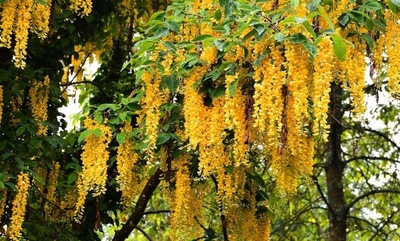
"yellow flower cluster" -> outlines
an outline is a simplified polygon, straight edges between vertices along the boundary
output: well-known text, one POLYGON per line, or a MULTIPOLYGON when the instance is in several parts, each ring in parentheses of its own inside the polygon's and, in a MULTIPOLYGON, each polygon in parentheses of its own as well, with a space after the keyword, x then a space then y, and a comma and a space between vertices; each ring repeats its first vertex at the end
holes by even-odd
MULTIPOLYGON (((284 104, 282 91, 282 87, 286 80, 286 73, 283 69, 284 60, 282 51, 278 47, 272 44, 268 47, 271 52, 269 56, 262 60, 259 66, 255 68, 254 78, 256 83, 254 84, 255 92, 253 96, 254 100, 254 110, 253 115, 254 121, 254 125, 257 129, 257 134, 260 140, 264 144, 267 151, 272 157, 272 161, 280 158, 277 151, 281 141, 282 121, 282 114, 284 110, 284 104)), ((258 48, 257 44, 254 48, 258 48)))
POLYGON ((33 0, 27 0, 25 1, 20 1, 18 8, 18 13, 16 16, 15 25, 16 23, 15 30, 15 36, 14 59, 14 63, 16 67, 23 69, 26 65, 25 60, 27 52, 26 52, 28 37, 31 18, 32 14, 31 14, 33 6, 33 0))
POLYGON ((4 103, 3 94, 3 87, 4 86, 0 85, 0 123, 1 125, 3 110, 4 103))
POLYGON ((246 190, 243 198, 237 202, 226 205, 226 217, 228 221, 227 224, 229 240, 246 240, 250 241, 269 240, 269 230, 270 228, 269 219, 266 215, 260 216, 256 215, 257 208, 256 206, 255 189, 253 184, 253 188, 250 190, 246 190))
POLYGON ((145 117, 146 139, 147 137, 148 145, 147 149, 149 152, 149 156, 153 156, 152 152, 153 152, 156 146, 156 142, 158 133, 158 128, 160 117, 160 107, 165 101, 166 96, 169 94, 167 90, 161 91, 160 88, 161 78, 161 74, 157 73, 153 74, 148 71, 145 71, 142 76, 142 80, 145 86, 145 96, 141 99, 142 108, 141 112, 139 116, 139 121, 145 117))
POLYGON ((20 233, 25 214, 26 207, 27 203, 28 190, 30 183, 29 177, 27 173, 21 172, 18 176, 17 184, 17 188, 18 192, 12 204, 12 212, 11 221, 9 226, 7 230, 7 235, 10 240, 15 240, 15 241, 19 240, 20 233))
POLYGON ((7 199, 7 188, 6 190, 5 188, 0 191, 0 218, 1 219, 4 213, 5 208, 7 199))
POLYGON ((357 117, 364 113, 366 109, 365 102, 364 97, 365 99, 364 87, 365 89, 365 73, 366 69, 365 56, 364 52, 366 45, 358 41, 357 37, 351 37, 354 47, 348 44, 346 49, 347 55, 346 59, 340 63, 340 65, 342 72, 342 80, 343 87, 351 92, 353 111, 352 109, 352 113, 357 117))
POLYGON ((22 111, 20 109, 22 105, 23 101, 22 97, 18 95, 19 96, 14 96, 11 100, 11 107, 12 113, 11 124, 14 125, 18 124, 20 120, 16 118, 15 114, 12 114, 18 112, 22 111))
POLYGON ((202 230, 196 219, 200 222, 202 219, 202 210, 203 194, 200 189, 192 188, 190 174, 188 167, 190 155, 181 155, 173 161, 173 169, 176 170, 175 179, 176 177, 175 189, 172 200, 172 209, 174 210, 171 214, 171 223, 172 231, 170 235, 171 240, 191 240, 202 235, 202 230))
POLYGON ((118 174, 116 180, 119 185, 119 189, 122 193, 122 202, 125 207, 129 206, 131 204, 137 193, 138 178, 134 174, 133 170, 135 165, 139 159, 139 155, 133 151, 133 142, 128 133, 132 132, 132 127, 129 123, 125 123, 124 127, 121 129, 121 133, 126 133, 126 138, 123 144, 120 145, 117 150, 117 159, 116 157, 118 174))
POLYGON ((26 65, 25 61, 27 52, 26 51, 29 32, 30 30, 38 35, 42 40, 46 35, 49 30, 50 6, 51 2, 46 2, 46 4, 36 3, 32 0, 9 0, 4 3, 3 11, 1 12, 0 39, 0 47, 11 48, 12 33, 15 37, 14 55, 13 59, 15 66, 23 69, 26 65))
POLYGON ((84 122, 84 127, 88 130, 96 131, 101 130, 101 137, 93 133, 89 134, 85 139, 86 143, 83 147, 83 151, 81 155, 81 158, 83 166, 78 178, 77 182, 79 197, 76 204, 75 213, 77 220, 81 219, 84 209, 84 203, 86 199, 86 195, 91 191, 93 196, 98 196, 105 193, 106 189, 107 173, 107 162, 109 158, 109 151, 106 149, 111 141, 112 135, 111 128, 88 118, 84 122))
POLYGON ((3 10, 1 14, 1 21, 0 30, 1 28, 0 35, 0 47, 1 47, 11 48, 11 37, 13 29, 15 13, 19 2, 19 0, 10 0, 5 2, 3 6, 3 10))
POLYGON ((388 84, 388 88, 390 92, 395 93, 400 93, 400 63, 399 59, 400 55, 400 25, 399 20, 400 20, 399 16, 392 13, 388 9, 385 13, 385 19, 387 19, 386 34, 385 38, 386 42, 386 48, 388 60, 387 70, 388 84))
POLYGON ((206 110, 203 113, 203 124, 198 126, 198 128, 205 126, 209 127, 201 131, 203 134, 202 138, 199 143, 199 169, 203 176, 208 176, 215 171, 220 169, 224 170, 225 166, 230 165, 229 158, 226 153, 224 149, 223 138, 225 137, 224 132, 225 125, 224 124, 224 98, 219 98, 213 101, 213 106, 207 107, 209 108, 203 107, 206 110))
MULTIPOLYGON (((307 124, 309 118, 307 112, 308 114, 308 103, 307 98, 309 94, 309 62, 308 64, 309 58, 308 53, 302 45, 296 45, 288 43, 286 46, 285 56, 287 60, 288 81, 287 86, 293 100, 293 116, 289 117, 295 121, 295 126, 294 130, 297 135, 301 134, 305 125, 307 124)), ((289 147, 296 147, 295 140, 291 140, 295 142, 289 147)))
POLYGON ((229 90, 229 86, 235 81, 239 81, 238 76, 227 75, 225 81, 226 88, 225 99, 225 118, 224 122, 226 127, 234 131, 234 142, 232 147, 234 163, 235 166, 244 165, 248 165, 248 160, 247 153, 250 143, 245 143, 249 141, 249 121, 246 116, 246 108, 250 108, 247 105, 247 100, 246 96, 242 94, 241 87, 239 83, 235 92, 231 98, 231 94, 229 90))
POLYGON ((49 87, 50 81, 49 76, 45 76, 45 78, 43 82, 36 82, 32 83, 32 87, 30 88, 29 93, 30 106, 32 114, 34 118, 37 123, 38 127, 37 135, 39 136, 42 135, 46 135, 48 127, 42 124, 43 121, 47 121, 47 112, 48 104, 47 106, 49 95, 49 87))
POLYGON ((85 16, 89 15, 92 11, 92 0, 70 0, 71 5, 70 6, 71 9, 75 11, 78 15, 82 17, 85 16))
POLYGON ((49 23, 51 12, 51 7, 52 1, 50 0, 44 0, 46 4, 38 3, 40 2, 35 2, 34 7, 34 9, 32 13, 32 21, 33 31, 37 34, 39 38, 43 39, 46 37, 49 30, 49 23))
POLYGON ((204 136, 202 127, 205 127, 201 124, 204 123, 204 117, 203 113, 206 113, 206 108, 205 110, 203 96, 198 93, 198 88, 194 87, 195 83, 200 79, 204 77, 208 70, 208 67, 199 66, 195 66, 190 75, 185 78, 184 85, 184 101, 183 110, 185 121, 184 125, 185 129, 185 138, 189 140, 189 147, 195 150, 197 146, 203 138, 204 136))
MULTIPOLYGON (((58 181, 58 178, 60 170, 60 164, 57 162, 53 162, 53 168, 49 173, 46 183, 47 192, 46 193, 46 200, 48 200, 45 205, 45 215, 46 219, 53 220, 57 220, 57 217, 55 217, 54 212, 55 212, 54 203, 57 203, 56 190, 57 185, 58 181), (52 202, 52 203, 49 203, 49 201, 52 202)), ((58 208, 57 211, 59 211, 58 208)))
POLYGON ((313 65, 314 72, 313 73, 313 88, 312 92, 313 108, 315 119, 313 123, 313 132, 314 136, 320 136, 323 141, 327 141, 329 126, 327 123, 327 112, 328 112, 330 96, 329 97, 330 89, 330 84, 333 80, 333 76, 332 72, 334 67, 334 57, 333 46, 332 42, 328 36, 324 36, 318 46, 318 54, 314 60, 313 65))

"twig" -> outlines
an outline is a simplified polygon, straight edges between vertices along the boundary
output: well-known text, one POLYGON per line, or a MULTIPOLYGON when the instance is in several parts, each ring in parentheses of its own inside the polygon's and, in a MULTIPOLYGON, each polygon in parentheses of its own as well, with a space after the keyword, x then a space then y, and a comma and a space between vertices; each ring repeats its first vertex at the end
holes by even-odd
POLYGON ((346 204, 345 211, 347 212, 358 202, 363 199, 371 195, 382 193, 391 193, 400 194, 400 190, 384 189, 380 189, 382 190, 372 190, 361 195, 355 198, 347 205, 346 204))
POLYGON ((135 226, 135 230, 136 229, 142 233, 149 241, 152 241, 151 237, 141 228, 139 226, 135 226))
POLYGON ((323 192, 320 185, 319 184, 317 177, 313 176, 312 178, 314 181, 317 187, 318 191, 319 192, 321 197, 323 201, 327 206, 329 210, 332 214, 334 216, 336 215, 333 209, 330 205, 328 201, 323 193, 323 192))
POLYGON ((148 210, 150 211, 146 211, 145 210, 144 215, 153 214, 168 213, 172 212, 169 210, 148 210))

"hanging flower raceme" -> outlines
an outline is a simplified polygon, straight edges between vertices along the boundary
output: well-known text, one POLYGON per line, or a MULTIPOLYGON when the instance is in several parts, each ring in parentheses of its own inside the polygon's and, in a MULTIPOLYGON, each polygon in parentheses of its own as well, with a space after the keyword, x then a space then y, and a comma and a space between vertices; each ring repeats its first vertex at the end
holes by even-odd
POLYGON ((7 230, 7 235, 9 239, 15 241, 19 240, 22 224, 24 220, 25 213, 27 202, 28 190, 30 183, 29 177, 27 173, 22 172, 18 175, 17 184, 17 190, 18 192, 12 204, 12 212, 11 221, 9 226, 7 230))
POLYGON ((57 203, 56 190, 57 185, 58 181, 58 178, 60 170, 60 164, 57 162, 53 162, 53 169, 51 170, 50 171, 48 175, 46 189, 47 187, 46 197, 47 203, 46 201, 45 210, 46 218, 50 220, 57 220, 55 217, 54 213, 59 209, 54 207, 54 203, 57 203))
POLYGON ((176 177, 175 190, 172 200, 173 200, 172 207, 173 211, 171 214, 171 221, 172 231, 170 236, 171 240, 192 240, 193 238, 201 236, 203 231, 198 224, 202 219, 202 196, 203 194, 199 188, 196 193, 191 184, 190 173, 188 169, 190 155, 181 155, 173 161, 173 168, 176 172, 175 177, 176 177))
POLYGON ((132 127, 129 123, 125 123, 124 127, 121 128, 121 133, 126 135, 125 140, 122 144, 120 144, 117 150, 117 165, 118 175, 116 179, 119 185, 119 189, 122 193, 122 202, 124 206, 129 206, 135 197, 137 193, 138 179, 134 174, 133 170, 135 165, 139 159, 139 155, 133 151, 133 142, 128 133, 132 132, 132 127))
POLYGON ((329 97, 330 89, 330 84, 333 80, 333 76, 332 72, 334 65, 334 57, 333 46, 332 42, 328 36, 324 36, 318 46, 318 54, 314 60, 313 65, 314 72, 313 73, 313 88, 312 92, 313 108, 315 119, 313 125, 313 132, 314 136, 320 136, 325 141, 327 141, 329 126, 327 123, 327 112, 328 112, 330 96, 329 97))
POLYGON ((0 47, 12 48, 11 47, 11 36, 12 34, 15 15, 16 9, 18 5, 19 0, 9 0, 4 3, 2 12, 1 13, 1 19, 0 30, 1 28, 0 35, 0 47))
POLYGON ((71 3, 70 8, 75 11, 78 15, 82 17, 90 14, 92 10, 92 0, 72 0, 70 1, 71 3))
POLYGON ((34 7, 32 13, 32 31, 37 34, 39 38, 43 39, 46 37, 49 30, 49 23, 51 12, 51 7, 52 1, 50 0, 45 0, 44 3, 35 2, 34 7))
POLYGON ((87 118, 84 122, 84 127, 89 131, 94 131, 85 138, 86 143, 83 147, 83 151, 81 155, 81 158, 83 166, 78 178, 77 183, 79 196, 77 204, 76 203, 75 214, 77 221, 82 216, 84 209, 84 203, 87 195, 90 191, 94 197, 106 193, 107 169, 107 162, 109 158, 109 152, 107 149, 112 137, 111 128, 94 120, 87 118))
POLYGON ((14 31, 15 35, 14 59, 14 63, 16 67, 24 69, 26 65, 25 61, 27 52, 26 51, 29 31, 33 5, 33 0, 26 0, 24 1, 20 1, 18 8, 18 13, 16 16, 15 24, 16 24, 14 31))
POLYGON ((0 191, 0 219, 1 219, 4 213, 5 208, 7 199, 7 189, 4 189, 0 191))
POLYGON ((47 121, 48 116, 47 112, 48 112, 49 87, 50 81, 49 76, 46 76, 43 82, 36 82, 32 83, 32 87, 30 88, 29 93, 30 106, 32 114, 34 118, 37 123, 38 127, 37 136, 46 135, 48 127, 42 124, 43 121, 47 121))

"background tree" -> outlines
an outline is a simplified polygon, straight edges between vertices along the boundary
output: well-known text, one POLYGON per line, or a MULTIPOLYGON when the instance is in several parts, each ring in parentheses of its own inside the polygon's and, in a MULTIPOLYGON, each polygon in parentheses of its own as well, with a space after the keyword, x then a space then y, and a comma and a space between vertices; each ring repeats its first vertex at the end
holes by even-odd
POLYGON ((365 94, 377 97, 384 92, 392 102, 400 91, 397 40, 399 3, 395 1, 254 1, 113 1, 59 1, 5 0, 1 4, 0 55, 1 206, 2 235, 12 240, 94 240, 102 236, 114 240, 135 239, 178 240, 251 240, 284 239, 343 240, 349 239, 378 240, 396 239, 398 213, 397 165, 400 145, 397 140, 399 117, 395 102, 378 106, 372 118, 383 122, 382 128, 376 129, 361 117, 366 108, 365 94), (79 100, 82 110, 78 117, 81 127, 68 131, 59 109, 68 103, 69 86, 80 91, 79 100), (101 65, 91 77, 87 68, 95 61, 101 65), (367 68, 372 78, 371 83, 364 81, 367 68))

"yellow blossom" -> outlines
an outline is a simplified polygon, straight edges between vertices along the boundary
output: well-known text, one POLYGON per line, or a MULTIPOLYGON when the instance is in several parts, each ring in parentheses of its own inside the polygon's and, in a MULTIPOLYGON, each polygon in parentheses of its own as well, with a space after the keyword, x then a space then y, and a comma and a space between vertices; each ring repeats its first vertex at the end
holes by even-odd
POLYGON ((34 118, 37 123, 38 127, 37 135, 46 135, 48 127, 42 124, 43 121, 47 121, 48 116, 47 111, 48 108, 49 88, 50 81, 49 76, 45 76, 44 82, 36 82, 32 83, 32 87, 30 88, 29 93, 30 106, 32 114, 34 118))
POLYGON ((12 204, 12 212, 11 221, 9 226, 7 230, 7 235, 10 240, 15 240, 15 241, 19 240, 20 233, 25 214, 26 207, 27 203, 28 190, 30 183, 29 177, 27 173, 21 172, 18 176, 17 184, 17 188, 18 192, 12 204))

